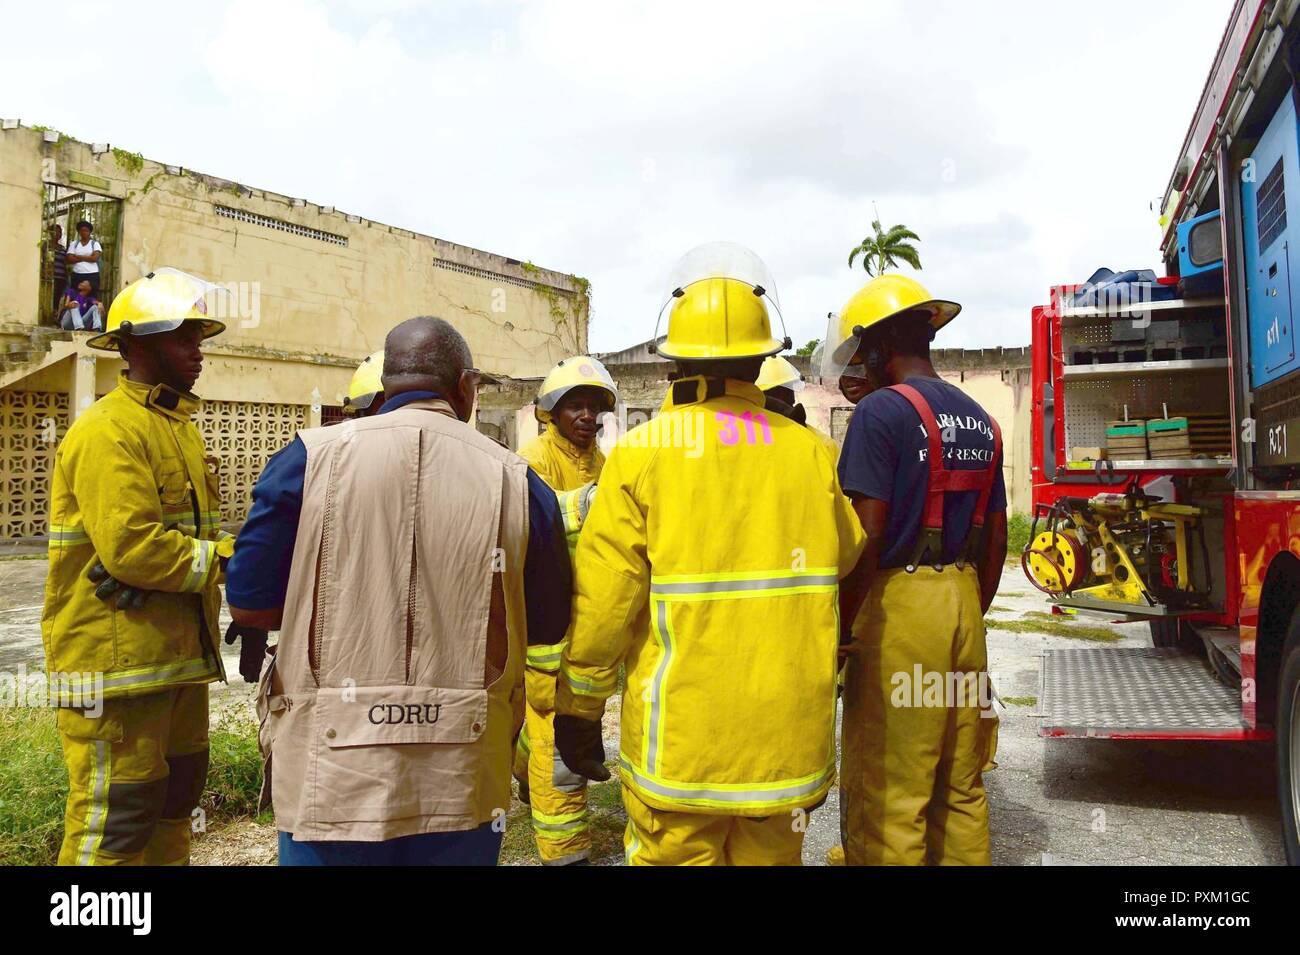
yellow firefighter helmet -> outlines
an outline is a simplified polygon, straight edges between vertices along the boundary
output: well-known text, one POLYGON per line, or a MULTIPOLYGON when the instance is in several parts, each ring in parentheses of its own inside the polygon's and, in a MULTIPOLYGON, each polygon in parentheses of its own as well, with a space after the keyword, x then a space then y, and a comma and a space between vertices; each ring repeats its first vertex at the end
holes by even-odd
POLYGON ((126 286, 114 299, 108 313, 105 332, 86 342, 93 349, 116 351, 122 336, 136 337, 173 331, 188 320, 202 323, 204 339, 224 332, 225 323, 218 319, 228 305, 229 290, 174 268, 160 268, 126 286))
POLYGON ((797 392, 804 388, 803 375, 793 363, 783 356, 772 356, 765 359, 761 368, 756 384, 760 390, 765 391, 779 387, 785 387, 797 392))
POLYGON ((774 282, 765 264, 753 251, 732 242, 712 242, 691 250, 677 263, 669 279, 670 296, 659 314, 669 309, 667 336, 656 348, 658 355, 673 360, 696 360, 758 358, 774 355, 790 345, 788 337, 784 342, 773 337, 769 310, 781 315, 774 282))
POLYGON ((383 372, 384 352, 382 349, 367 356, 358 366, 351 379, 347 395, 344 400, 344 412, 353 415, 358 411, 368 409, 383 388, 381 377, 383 372))
POLYGON ((839 378, 855 357, 863 331, 908 312, 923 311, 928 313, 931 326, 937 330, 945 325, 962 310, 957 302, 933 298, 922 284, 906 276, 887 274, 872 279, 850 298, 841 311, 828 315, 828 329, 823 350, 823 378, 839 378))
POLYGON ((618 398, 617 387, 609 373, 600 361, 590 356, 578 355, 560 361, 548 374, 539 389, 535 407, 536 418, 544 423, 550 421, 554 410, 571 390, 580 387, 592 387, 602 390, 608 398, 606 411, 613 411, 618 398))

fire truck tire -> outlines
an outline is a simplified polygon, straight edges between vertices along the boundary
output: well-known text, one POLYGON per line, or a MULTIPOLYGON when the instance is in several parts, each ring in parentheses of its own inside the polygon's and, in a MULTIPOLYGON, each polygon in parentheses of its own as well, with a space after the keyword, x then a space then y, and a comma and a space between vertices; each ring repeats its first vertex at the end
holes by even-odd
POLYGON ((1184 626, 1179 618, 1175 617, 1150 619, 1150 625, 1153 646, 1160 648, 1177 648, 1189 650, 1197 650, 1202 642, 1189 627, 1184 626))
POLYGON ((1300 865, 1300 611, 1292 619, 1289 635, 1283 649, 1277 689, 1277 713, 1275 727, 1278 796, 1281 810, 1284 846, 1288 865, 1300 865))

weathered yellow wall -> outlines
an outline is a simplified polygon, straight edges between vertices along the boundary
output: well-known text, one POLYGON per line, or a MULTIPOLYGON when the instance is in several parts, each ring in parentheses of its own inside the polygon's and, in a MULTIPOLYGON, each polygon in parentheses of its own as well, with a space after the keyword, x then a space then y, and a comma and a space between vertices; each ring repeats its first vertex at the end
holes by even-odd
POLYGON ((32 323, 37 310, 40 274, 41 206, 41 133, 19 129, 0 132, 0 323, 32 323))
MULTIPOLYGON (((95 154, 89 145, 70 140, 46 145, 39 131, 22 128, 0 131, 0 322, 34 324, 37 320, 42 180, 77 188, 90 188, 69 177, 79 173, 107 180, 107 188, 91 189, 123 200, 118 268, 124 284, 159 266, 175 266, 221 283, 240 283, 235 302, 243 306, 222 337, 210 345, 214 354, 261 348, 265 353, 248 355, 256 368, 277 360, 355 361, 381 346, 385 334, 395 323, 416 314, 435 314, 452 322, 467 337, 479 368, 514 377, 539 376, 561 358, 586 349, 587 314, 584 284, 572 277, 313 205, 297 205, 289 198, 192 173, 173 174, 152 160, 119 162, 111 151, 95 154), (218 205, 347 238, 346 246, 217 215, 218 205)), ((338 375, 321 373, 325 380, 312 382, 323 394, 338 390, 338 375)), ((225 390, 215 373, 207 376, 206 389, 225 390)), ((242 366, 233 362, 225 371, 239 375, 242 366)))
POLYGON ((388 329, 410 316, 429 313, 447 319, 466 336, 477 367, 507 379, 539 379, 561 358, 587 351, 588 296, 584 280, 255 189, 69 140, 46 144, 41 130, 0 128, 0 470, 10 491, 0 503, 0 537, 30 537, 44 533, 48 466, 58 438, 77 414, 114 386, 123 363, 111 354, 88 350, 84 334, 71 342, 39 332, 43 183, 53 183, 122 200, 116 264, 119 287, 158 267, 173 266, 234 288, 226 333, 205 343, 205 369, 195 389, 206 401, 197 421, 221 463, 224 518, 242 520, 253 484, 267 457, 290 440, 297 427, 320 423, 322 406, 341 405, 352 373, 360 358, 381 347, 388 329), (346 245, 218 214, 219 206, 346 238, 346 245))

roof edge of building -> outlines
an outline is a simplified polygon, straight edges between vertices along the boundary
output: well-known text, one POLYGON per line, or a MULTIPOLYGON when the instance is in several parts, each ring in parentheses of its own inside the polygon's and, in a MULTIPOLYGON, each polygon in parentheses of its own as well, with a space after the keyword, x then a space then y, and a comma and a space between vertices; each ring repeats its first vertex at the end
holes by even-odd
POLYGON ((239 182, 178 165, 166 163, 104 143, 88 143, 61 131, 39 126, 26 126, 19 120, 6 120, 0 128, 0 134, 18 130, 42 134, 53 131, 59 138, 54 142, 45 142, 46 146, 67 143, 86 148, 94 157, 106 152, 114 154, 122 153, 158 167, 163 173, 194 178, 212 189, 227 191, 233 200, 241 195, 281 201, 290 206, 301 202, 300 208, 322 220, 322 225, 336 225, 335 219, 355 226, 360 224, 414 237, 426 239, 434 243, 439 259, 467 269, 479 270, 539 286, 545 286, 570 294, 589 295, 590 282, 576 275, 534 265, 530 262, 450 241, 439 237, 345 212, 331 206, 263 188, 251 187, 239 182))

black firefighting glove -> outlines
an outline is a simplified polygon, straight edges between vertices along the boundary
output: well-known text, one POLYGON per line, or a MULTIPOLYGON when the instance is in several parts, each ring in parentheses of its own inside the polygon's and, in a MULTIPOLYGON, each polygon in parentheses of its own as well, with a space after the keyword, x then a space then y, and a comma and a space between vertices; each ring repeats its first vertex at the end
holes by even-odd
POLYGON ((126 585, 110 575, 102 562, 97 559, 86 575, 91 582, 97 584, 94 596, 108 603, 112 603, 119 610, 140 609, 151 592, 147 590, 126 585))
POLYGON ((605 756, 600 722, 569 715, 557 714, 554 718, 554 728, 555 746, 566 766, 573 772, 590 780, 600 782, 610 779, 610 771, 604 766, 605 756))
POLYGON ((259 681, 268 643, 268 631, 249 627, 242 627, 232 621, 226 632, 224 639, 225 645, 233 645, 238 637, 240 641, 240 651, 239 672, 246 683, 254 684, 259 681))

